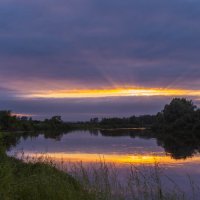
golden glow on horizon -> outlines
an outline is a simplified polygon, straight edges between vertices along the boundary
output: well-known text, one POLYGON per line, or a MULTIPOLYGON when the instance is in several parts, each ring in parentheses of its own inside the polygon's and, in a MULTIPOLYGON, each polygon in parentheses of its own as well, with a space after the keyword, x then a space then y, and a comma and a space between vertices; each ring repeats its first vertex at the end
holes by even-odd
POLYGON ((56 162, 62 161, 63 162, 73 162, 92 163, 96 163, 102 161, 107 162, 105 163, 124 164, 153 164, 157 163, 164 164, 180 164, 194 162, 200 162, 200 157, 198 157, 188 158, 187 160, 183 159, 179 160, 176 160, 167 155, 159 155, 143 154, 145 155, 140 154, 136 155, 122 154, 116 155, 118 154, 98 154, 78 153, 47 153, 43 154, 28 152, 24 152, 24 155, 29 157, 30 158, 38 158, 42 157, 45 159, 49 159, 56 162))
POLYGON ((155 88, 119 88, 115 89, 94 89, 82 90, 84 89, 76 90, 49 90, 37 92, 30 94, 24 95, 24 97, 29 98, 90 98, 111 97, 118 97, 139 96, 200 96, 200 90, 193 90, 175 89, 155 88))
POLYGON ((33 117, 35 115, 30 114, 20 113, 11 113, 12 116, 21 117, 33 117))

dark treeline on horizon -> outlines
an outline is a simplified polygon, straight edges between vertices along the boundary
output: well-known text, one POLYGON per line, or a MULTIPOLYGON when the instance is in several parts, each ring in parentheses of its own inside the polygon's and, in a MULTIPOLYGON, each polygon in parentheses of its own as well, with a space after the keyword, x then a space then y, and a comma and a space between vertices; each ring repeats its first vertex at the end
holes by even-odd
POLYGON ((200 109, 195 106, 192 101, 189 101, 183 98, 174 98, 169 104, 165 105, 164 109, 160 112, 155 115, 149 115, 135 116, 120 118, 102 118, 104 119, 93 118, 87 122, 64 122, 60 116, 53 116, 52 118, 43 120, 34 120, 25 116, 21 117, 14 116, 11 111, 0 111, 0 131, 27 131, 50 130, 48 131, 61 130, 66 131, 75 128, 134 128, 138 128, 142 127, 151 129, 155 131, 163 132, 174 131, 188 131, 198 132, 200 129, 200 109))
POLYGON ((60 116, 54 116, 49 119, 41 120, 33 120, 31 117, 29 118, 25 116, 21 117, 14 116, 11 111, 0 111, 0 130, 5 131, 28 131, 53 130, 67 130, 70 128, 68 123, 63 122, 60 116))

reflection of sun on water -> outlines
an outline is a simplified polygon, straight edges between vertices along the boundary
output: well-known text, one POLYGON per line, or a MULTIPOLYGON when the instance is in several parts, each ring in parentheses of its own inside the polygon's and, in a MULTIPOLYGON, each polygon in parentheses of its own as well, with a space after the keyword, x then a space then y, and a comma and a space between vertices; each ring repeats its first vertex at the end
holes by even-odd
POLYGON ((157 163, 164 164, 178 164, 193 163, 200 162, 200 157, 188 158, 190 159, 184 160, 185 159, 176 160, 167 155, 125 155, 105 154, 104 155, 98 154, 77 153, 72 154, 64 153, 46 153, 41 154, 39 153, 25 152, 25 154, 24 155, 29 157, 32 158, 46 157, 54 161, 58 161, 69 162, 74 162, 91 163, 96 163, 103 160, 103 161, 107 163, 122 164, 153 164, 157 163))

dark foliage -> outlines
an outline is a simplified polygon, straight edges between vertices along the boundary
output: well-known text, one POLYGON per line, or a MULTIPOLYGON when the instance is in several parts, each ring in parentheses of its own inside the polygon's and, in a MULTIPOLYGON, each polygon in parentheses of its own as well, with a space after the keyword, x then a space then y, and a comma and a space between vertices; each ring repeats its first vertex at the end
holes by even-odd
POLYGON ((159 131, 169 132, 180 131, 184 132, 185 131, 196 132, 200 131, 200 110, 194 105, 192 101, 189 101, 183 98, 182 99, 178 98, 174 98, 169 104, 165 106, 163 111, 157 114, 156 118, 156 122, 153 127, 154 130, 159 131))
POLYGON ((132 116, 128 118, 103 118, 100 122, 100 127, 105 128, 135 128, 144 127, 148 127, 152 126, 155 122, 155 116, 149 115, 145 115, 141 116, 132 116))
POLYGON ((45 119, 44 121, 32 120, 32 118, 23 117, 19 117, 12 115, 11 111, 0 111, 0 130, 3 131, 39 131, 52 130, 50 131, 59 130, 66 130, 70 129, 70 125, 67 123, 63 122, 60 116, 54 116, 50 119, 45 119))

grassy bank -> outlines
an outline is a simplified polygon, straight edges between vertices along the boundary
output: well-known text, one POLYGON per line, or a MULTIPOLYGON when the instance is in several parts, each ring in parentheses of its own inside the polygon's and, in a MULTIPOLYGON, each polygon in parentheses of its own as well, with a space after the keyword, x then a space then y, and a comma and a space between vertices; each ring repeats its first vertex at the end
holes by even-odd
MULTIPOLYGON (((25 163, 14 158, 10 158, 5 154, 5 150, 2 143, 0 146, 0 199, 3 200, 82 200, 80 199, 87 200, 94 199, 91 193, 87 192, 76 180, 69 175, 56 169, 51 163, 51 165, 43 163, 25 163)), ((0 134, 0 140, 1 142, 4 134, 0 134)))
POLYGON ((49 162, 49 164, 41 163, 24 163, 13 158, 8 158, 5 154, 1 154, 0 169, 0 199, 3 200, 186 200, 184 193, 183 193, 178 190, 169 191, 165 189, 161 182, 158 168, 152 173, 144 174, 136 168, 131 168, 130 175, 125 186, 121 185, 115 170, 111 165, 107 165, 103 163, 99 166, 100 167, 87 169, 80 164, 74 165, 73 170, 69 171, 76 178, 73 178, 68 174, 58 170, 55 168, 53 163, 49 162))
POLYGON ((68 175, 64 173, 59 171, 51 166, 46 165, 38 163, 34 164, 25 164, 19 161, 12 159, 5 158, 0 160, 0 200, 7 200, 42 200, 46 199, 51 200, 62 200, 66 199, 73 200, 85 199, 83 200, 93 199, 91 195, 84 191, 78 182, 68 175))

